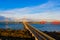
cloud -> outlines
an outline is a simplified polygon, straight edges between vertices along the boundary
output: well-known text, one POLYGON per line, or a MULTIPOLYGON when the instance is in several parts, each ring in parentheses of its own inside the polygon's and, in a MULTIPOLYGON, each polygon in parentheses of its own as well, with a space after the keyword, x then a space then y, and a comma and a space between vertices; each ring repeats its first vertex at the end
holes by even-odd
POLYGON ((41 5, 30 7, 19 8, 8 10, 6 10, 2 11, 4 10, 0 11, 0 15, 7 17, 13 18, 11 17, 16 18, 21 18, 19 19, 26 17, 28 19, 32 19, 36 21, 42 20, 48 20, 46 19, 55 20, 60 20, 59 16, 60 18, 60 5, 59 0, 53 1, 55 0, 49 0, 48 2, 41 5), (39 20, 37 20, 37 19, 38 19, 39 20))

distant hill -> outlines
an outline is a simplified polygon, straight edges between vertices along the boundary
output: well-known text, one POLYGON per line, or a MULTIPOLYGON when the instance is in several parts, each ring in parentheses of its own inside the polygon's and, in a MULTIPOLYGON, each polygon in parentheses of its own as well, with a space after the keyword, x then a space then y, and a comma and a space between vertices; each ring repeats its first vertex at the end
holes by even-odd
MULTIPOLYGON (((1 16, 0 17, 0 21, 4 21, 6 18, 7 17, 1 16)), ((7 19, 11 21, 11 18, 7 18, 7 19)))

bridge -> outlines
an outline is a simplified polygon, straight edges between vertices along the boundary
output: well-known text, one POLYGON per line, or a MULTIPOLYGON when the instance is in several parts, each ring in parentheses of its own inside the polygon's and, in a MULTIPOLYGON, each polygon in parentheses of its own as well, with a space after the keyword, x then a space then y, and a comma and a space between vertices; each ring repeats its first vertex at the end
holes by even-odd
POLYGON ((30 25, 28 22, 24 21, 23 22, 24 26, 32 35, 33 36, 35 37, 35 40, 56 40, 43 32, 30 25))

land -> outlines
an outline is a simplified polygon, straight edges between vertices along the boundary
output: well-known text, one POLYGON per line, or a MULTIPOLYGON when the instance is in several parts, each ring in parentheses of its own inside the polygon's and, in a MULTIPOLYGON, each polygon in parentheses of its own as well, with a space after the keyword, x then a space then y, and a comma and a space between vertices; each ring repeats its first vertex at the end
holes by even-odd
POLYGON ((55 32, 57 31, 51 32, 44 31, 44 33, 45 33, 54 38, 57 40, 60 40, 60 32, 55 32))
POLYGON ((35 38, 28 32, 30 31, 24 30, 16 30, 4 29, 0 29, 0 39, 4 40, 8 39, 6 40, 34 40, 35 38))
MULTIPOLYGON (((0 39, 4 40, 8 39, 6 40, 35 40, 35 39, 32 35, 28 30, 17 30, 5 29, 0 29, 0 39)), ((56 39, 56 40, 60 40, 60 32, 51 32, 43 31, 43 32, 56 39)))

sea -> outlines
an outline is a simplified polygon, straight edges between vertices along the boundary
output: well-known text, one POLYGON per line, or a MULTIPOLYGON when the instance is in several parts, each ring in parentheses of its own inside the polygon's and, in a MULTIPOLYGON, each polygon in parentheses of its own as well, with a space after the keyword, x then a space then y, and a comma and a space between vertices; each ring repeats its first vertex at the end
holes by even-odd
POLYGON ((8 23, 8 24, 4 22, 0 22, 0 29, 7 29, 8 28, 14 30, 23 30, 24 29, 24 25, 21 23, 8 23))
POLYGON ((46 24, 31 24, 32 26, 39 30, 43 31, 54 32, 60 32, 60 24, 54 24, 48 23, 46 24))
MULTIPOLYGON (((42 31, 46 31, 53 32, 53 31, 60 32, 60 24, 55 25, 55 24, 48 23, 46 24, 29 24, 31 25, 37 29, 42 31)), ((0 22, 0 29, 4 29, 9 28, 15 30, 17 30, 22 29, 20 30, 24 29, 24 25, 21 23, 9 23, 7 24, 3 22, 0 22)))

